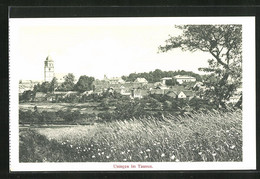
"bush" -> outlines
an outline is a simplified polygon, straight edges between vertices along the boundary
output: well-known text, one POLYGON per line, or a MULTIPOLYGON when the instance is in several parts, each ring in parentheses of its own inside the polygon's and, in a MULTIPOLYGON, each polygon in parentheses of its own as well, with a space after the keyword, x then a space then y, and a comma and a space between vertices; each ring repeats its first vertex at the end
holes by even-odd
MULTIPOLYGON (((19 122, 22 124, 27 123, 34 124, 51 123, 55 123, 63 121, 66 123, 67 122, 71 122, 73 123, 78 121, 84 118, 90 116, 87 114, 82 114, 78 111, 73 111, 73 112, 69 110, 65 111, 60 110, 56 112, 52 112, 44 111, 40 112, 36 111, 32 112, 31 110, 25 111, 19 110, 19 122)), ((93 119, 93 114, 91 114, 90 115, 93 119)))

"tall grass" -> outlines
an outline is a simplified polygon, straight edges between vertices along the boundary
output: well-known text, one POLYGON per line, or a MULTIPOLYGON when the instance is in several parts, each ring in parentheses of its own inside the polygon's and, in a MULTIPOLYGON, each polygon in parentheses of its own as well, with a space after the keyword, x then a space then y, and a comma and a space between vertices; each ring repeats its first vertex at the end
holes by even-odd
POLYGON ((241 111, 235 111, 224 113, 215 111, 207 114, 199 113, 184 117, 166 116, 163 120, 159 120, 153 117, 149 117, 124 121, 115 121, 110 123, 98 124, 91 126, 80 126, 68 128, 50 129, 43 128, 35 129, 30 129, 20 132, 20 162, 116 162, 162 162, 171 161, 175 162, 200 161, 242 161, 242 118, 241 111))

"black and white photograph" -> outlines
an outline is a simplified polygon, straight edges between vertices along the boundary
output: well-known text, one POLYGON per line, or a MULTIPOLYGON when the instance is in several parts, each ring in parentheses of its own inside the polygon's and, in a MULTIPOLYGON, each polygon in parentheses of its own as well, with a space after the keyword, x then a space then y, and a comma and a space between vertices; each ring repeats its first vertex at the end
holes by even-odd
POLYGON ((129 17, 113 18, 9 18, 10 124, 10 171, 17 171, 89 171, 104 170, 115 171, 138 170, 213 170, 256 169, 255 128, 255 36, 254 17, 129 17))

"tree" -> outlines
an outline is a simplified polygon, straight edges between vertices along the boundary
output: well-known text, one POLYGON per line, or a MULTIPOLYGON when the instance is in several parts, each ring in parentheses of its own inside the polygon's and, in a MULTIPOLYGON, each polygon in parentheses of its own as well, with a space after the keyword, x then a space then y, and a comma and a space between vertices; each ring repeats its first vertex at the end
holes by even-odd
POLYGON ((165 82, 167 86, 173 86, 179 84, 176 79, 172 79, 170 80, 166 80, 166 82, 165 82))
POLYGON ((75 86, 75 90, 76 90, 80 92, 89 91, 89 90, 93 90, 93 83, 95 79, 93 78, 95 77, 89 77, 85 75, 84 76, 80 76, 80 77, 78 81, 75 86))
POLYGON ((69 74, 64 77, 64 81, 61 85, 59 89, 59 90, 64 91, 70 91, 74 89, 74 85, 75 77, 72 73, 67 73, 69 74))
POLYGON ((34 95, 37 93, 35 92, 40 92, 41 90, 41 86, 38 82, 36 85, 34 85, 33 91, 34 95))
POLYGON ((213 59, 209 59, 209 68, 200 68, 199 70, 210 73, 209 77, 203 82, 207 87, 205 98, 210 98, 219 107, 226 108, 226 101, 232 96, 234 92, 241 84, 242 78, 241 74, 242 68, 242 25, 182 25, 175 27, 183 31, 182 35, 174 37, 170 36, 170 38, 166 41, 166 45, 159 47, 159 52, 166 52, 176 48, 180 48, 184 51, 189 51, 194 52, 198 50, 212 54, 213 59), (210 79, 215 78, 215 81, 211 81, 210 79))
POLYGON ((50 88, 49 91, 54 92, 55 90, 58 86, 57 78, 55 77, 54 77, 51 82, 50 84, 50 88))
POLYGON ((51 83, 46 81, 47 82, 43 82, 40 87, 40 92, 46 93, 50 91, 50 89, 51 83))
POLYGON ((29 101, 33 99, 34 93, 33 91, 29 90, 25 91, 24 91, 20 97, 19 95, 19 101, 29 101))

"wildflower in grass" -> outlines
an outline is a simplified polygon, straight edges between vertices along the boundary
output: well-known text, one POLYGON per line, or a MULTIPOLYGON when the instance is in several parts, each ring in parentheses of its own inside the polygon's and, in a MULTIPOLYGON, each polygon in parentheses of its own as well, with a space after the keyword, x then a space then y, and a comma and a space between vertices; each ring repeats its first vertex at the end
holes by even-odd
POLYGON ((100 151, 100 149, 97 150, 100 151))
POLYGON ((229 148, 234 149, 235 147, 235 145, 233 145, 229 148))
POLYGON ((163 153, 162 152, 161 157, 165 157, 165 154, 163 153))
POLYGON ((200 155, 202 155, 202 152, 197 153, 200 155))
POLYGON ((155 146, 156 146, 156 143, 152 144, 155 146))
POLYGON ((104 155, 104 152, 100 153, 103 155, 104 155))
POLYGON ((230 132, 228 131, 230 130, 226 130, 226 133, 230 132))
POLYGON ((127 161, 127 159, 123 159, 123 161, 127 161))
POLYGON ((150 152, 152 150, 148 149, 147 148, 146 152, 150 152))
POLYGON ((91 144, 91 147, 93 147, 93 144, 91 144))
POLYGON ((215 157, 216 155, 216 153, 212 153, 212 156, 215 157))
POLYGON ((111 158, 109 157, 111 156, 106 156, 107 159, 111 158))
POLYGON ((90 148, 87 149, 90 150, 90 148))
POLYGON ((147 154, 144 158, 146 158, 144 159, 148 158, 147 154))
POLYGON ((173 155, 169 158, 172 160, 176 159, 175 158, 175 155, 173 155))
POLYGON ((130 150, 127 150, 127 152, 130 152, 130 150))
POLYGON ((122 150, 121 154, 125 154, 124 150, 123 152, 122 150))
POLYGON ((179 159, 174 160, 177 162, 179 162, 179 159))
POLYGON ((140 154, 143 154, 142 150, 141 152, 140 150, 140 154))
POLYGON ((99 156, 102 154, 98 153, 99 156))
POLYGON ((70 145, 71 149, 73 146, 74 145, 70 145))
POLYGON ((95 158, 95 155, 93 155, 92 158, 95 158))

